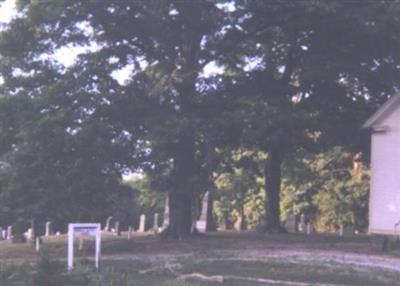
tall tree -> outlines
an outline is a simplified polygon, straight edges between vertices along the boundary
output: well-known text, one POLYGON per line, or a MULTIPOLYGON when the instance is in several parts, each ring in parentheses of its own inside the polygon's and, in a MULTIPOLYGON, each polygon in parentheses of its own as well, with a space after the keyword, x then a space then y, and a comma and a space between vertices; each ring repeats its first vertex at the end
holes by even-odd
POLYGON ((399 58, 396 52, 400 43, 396 35, 399 28, 397 16, 392 13, 393 9, 398 9, 398 2, 388 1, 372 1, 366 3, 358 1, 234 1, 235 24, 228 29, 222 46, 226 52, 220 54, 221 60, 228 68, 232 83, 228 92, 235 94, 242 110, 237 113, 243 118, 243 141, 245 145, 263 149, 269 155, 265 162, 266 210, 266 230, 281 231, 280 218, 280 204, 281 168, 283 160, 299 147, 314 150, 338 144, 350 146, 356 145, 360 127, 369 110, 373 109, 376 103, 384 101, 397 88, 399 72, 399 58))
POLYGON ((213 61, 214 45, 223 26, 224 14, 215 3, 208 1, 185 2, 181 1, 84 1, 19 1, 21 16, 12 21, 7 30, 3 32, 0 42, 0 52, 3 56, 0 71, 4 79, 4 93, 19 94, 23 91, 30 98, 52 97, 38 112, 52 112, 52 116, 57 116, 66 106, 70 106, 73 114, 65 128, 74 133, 87 133, 81 125, 98 123, 111 128, 107 144, 119 146, 126 151, 126 157, 108 158, 119 170, 138 169, 150 171, 170 169, 167 188, 169 192, 171 213, 170 224, 167 234, 176 237, 183 237, 190 234, 192 223, 192 213, 195 197, 205 190, 206 184, 201 184, 200 175, 204 173, 204 165, 199 160, 199 153, 207 143, 201 133, 198 107, 203 101, 200 85, 204 66, 213 61), (71 66, 61 66, 57 60, 61 53, 75 48, 81 55, 71 66), (124 83, 121 79, 121 73, 126 78, 124 83))

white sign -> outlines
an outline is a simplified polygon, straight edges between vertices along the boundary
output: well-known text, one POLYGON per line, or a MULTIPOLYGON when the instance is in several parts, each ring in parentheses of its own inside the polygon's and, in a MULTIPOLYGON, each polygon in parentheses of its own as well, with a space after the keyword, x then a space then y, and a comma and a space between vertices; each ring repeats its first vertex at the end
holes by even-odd
POLYGON ((74 246, 73 242, 75 236, 94 236, 96 240, 95 255, 95 266, 98 270, 99 266, 99 262, 101 250, 101 227, 100 223, 76 223, 68 225, 68 270, 72 270, 73 268, 74 250, 74 246))

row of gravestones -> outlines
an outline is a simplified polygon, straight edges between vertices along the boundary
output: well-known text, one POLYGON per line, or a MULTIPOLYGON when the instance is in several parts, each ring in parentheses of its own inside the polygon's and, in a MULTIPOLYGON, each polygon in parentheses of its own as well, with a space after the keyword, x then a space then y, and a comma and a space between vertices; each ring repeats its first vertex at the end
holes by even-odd
MULTIPOLYGON (((13 228, 11 225, 6 228, 8 229, 2 229, 4 228, 0 227, 0 240, 12 240, 14 236, 13 235, 13 228)), ((28 229, 24 234, 25 239, 28 241, 35 239, 35 237, 34 228, 32 227, 30 228, 28 228, 28 229)), ((51 226, 52 223, 49 220, 45 225, 45 234, 44 234, 46 237, 51 235, 53 234, 51 226)))
MULTIPOLYGON (((286 230, 291 233, 299 232, 301 233, 305 233, 308 235, 312 234, 312 233, 316 232, 310 220, 307 222, 304 214, 301 214, 298 222, 297 217, 296 215, 288 215, 285 225, 286 230)), ((340 227, 338 233, 339 236, 345 236, 354 235, 354 229, 351 227, 340 225, 340 227)))
MULTIPOLYGON (((111 228, 112 216, 109 216, 106 221, 105 227, 104 227, 103 231, 107 232, 111 232, 118 236, 121 236, 120 223, 119 221, 115 221, 113 226, 115 227, 111 228)), ((162 226, 159 225, 159 214, 155 212, 153 219, 153 227, 150 229, 156 233, 157 233, 163 230, 168 224, 168 216, 165 216, 164 219, 162 226)), ((146 215, 143 214, 140 216, 139 227, 136 232, 145 232, 146 230, 145 225, 146 227, 146 215)), ((129 234, 135 230, 131 226, 127 229, 129 234)))

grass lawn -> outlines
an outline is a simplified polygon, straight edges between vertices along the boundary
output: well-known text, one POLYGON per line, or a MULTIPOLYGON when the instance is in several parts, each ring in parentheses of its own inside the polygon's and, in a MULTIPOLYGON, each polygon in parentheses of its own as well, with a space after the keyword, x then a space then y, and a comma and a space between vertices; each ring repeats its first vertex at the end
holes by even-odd
MULTIPOLYGON (((397 252, 381 253, 372 250, 368 237, 362 236, 340 238, 328 235, 307 236, 299 234, 284 234, 262 235, 251 233, 236 234, 232 233, 218 233, 182 241, 170 241, 160 240, 150 235, 136 235, 130 242, 124 236, 118 237, 107 235, 103 236, 101 269, 98 274, 92 270, 92 262, 86 261, 84 266, 80 266, 69 276, 65 271, 66 241, 64 236, 45 238, 44 247, 55 262, 36 265, 38 257, 32 246, 11 244, 7 242, 0 242, 0 257, 3 261, 0 268, 0 285, 9 286, 25 285, 46 286, 114 285, 119 286, 169 286, 230 285, 234 286, 271 285, 295 286, 316 285, 361 285, 365 286, 400 285, 400 258, 397 252), (196 279, 200 274, 204 278, 223 279, 219 282, 196 279), (179 279, 189 274, 194 274, 188 280, 179 279), (41 275, 42 282, 35 281, 41 275)), ((91 257, 93 250, 93 242, 85 241, 84 250, 75 254, 83 259, 91 257)))

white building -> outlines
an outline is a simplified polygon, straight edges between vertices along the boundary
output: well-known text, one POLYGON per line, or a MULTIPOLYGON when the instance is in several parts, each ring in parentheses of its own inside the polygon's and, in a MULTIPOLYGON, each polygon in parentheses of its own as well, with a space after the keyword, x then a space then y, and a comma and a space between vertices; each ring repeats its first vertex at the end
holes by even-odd
POLYGON ((400 95, 395 95, 387 102, 362 126, 371 130, 371 187, 369 206, 369 232, 376 234, 400 234, 400 95))

